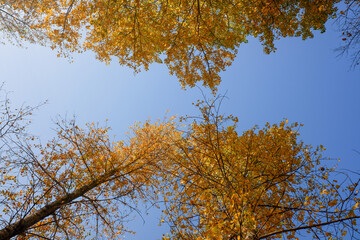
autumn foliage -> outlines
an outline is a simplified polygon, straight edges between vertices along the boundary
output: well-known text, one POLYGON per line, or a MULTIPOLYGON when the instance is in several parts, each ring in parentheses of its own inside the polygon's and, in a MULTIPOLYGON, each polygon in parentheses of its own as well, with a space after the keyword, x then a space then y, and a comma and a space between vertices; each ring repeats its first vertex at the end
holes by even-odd
MULTIPOLYGON (((165 209, 162 221, 170 225, 170 233, 164 235, 163 239, 214 239, 228 240, 299 239, 304 236, 320 239, 360 238, 356 220, 360 218, 359 179, 358 173, 336 170, 335 164, 322 158, 323 146, 313 147, 302 142, 300 138, 300 123, 289 124, 286 119, 277 124, 267 123, 264 128, 255 127, 240 133, 237 118, 232 116, 226 117, 219 114, 217 101, 201 101, 197 105, 202 115, 196 118, 171 118, 153 123, 135 124, 125 141, 113 141, 109 134, 110 128, 89 124, 82 128, 73 121, 58 121, 55 138, 44 144, 26 131, 27 120, 34 108, 11 109, 8 99, 1 101, 0 114, 0 239, 117 239, 129 230, 125 223, 132 212, 137 212, 140 204, 147 201, 165 209)), ((198 81, 215 92, 221 80, 220 75, 235 59, 239 46, 250 38, 258 38, 263 45, 266 54, 276 51, 275 41, 283 37, 312 38, 314 30, 325 31, 325 24, 329 18, 336 17, 336 5, 340 0, 98 0, 0 0, 0 30, 5 38, 20 44, 22 39, 35 43, 46 44, 57 50, 60 56, 70 57, 73 52, 93 51, 99 60, 110 64, 113 59, 137 72, 143 69, 148 70, 152 63, 165 63, 171 73, 178 78, 182 87, 193 87, 198 81)), ((345 0, 346 10, 340 12, 343 29, 344 52, 358 45, 359 0, 345 0)), ((354 61, 358 65, 360 53, 355 50, 354 61)))
POLYGON ((67 56, 72 52, 80 52, 88 50, 95 52, 98 59, 108 63, 115 58, 119 63, 138 71, 143 68, 147 70, 152 63, 165 63, 168 67, 171 74, 175 74, 183 87, 188 86, 192 87, 199 82, 215 91, 221 80, 218 74, 230 66, 236 55, 239 45, 246 42, 249 37, 258 38, 264 46, 264 52, 269 53, 275 51, 274 41, 283 37, 301 37, 305 39, 313 36, 312 30, 325 31, 325 24, 329 17, 333 17, 336 11, 335 4, 340 0, 224 0, 192 0, 188 1, 178 0, 116 0, 112 1, 104 0, 91 1, 77 0, 66 1, 62 0, 36 0, 28 1, 17 0, 9 2, 1 0, 0 14, 3 18, 0 21, 3 31, 10 36, 25 38, 32 40, 45 38, 50 39, 52 47, 59 49, 60 54, 67 56))
POLYGON ((326 239, 336 238, 348 235, 358 237, 357 221, 359 215, 358 178, 335 175, 335 168, 326 166, 320 154, 323 147, 313 148, 299 140, 299 127, 296 123, 291 125, 284 121, 273 125, 267 124, 262 130, 255 127, 240 134, 236 130, 237 117, 223 117, 215 110, 216 102, 198 102, 202 116, 188 123, 182 117, 182 123, 177 123, 173 117, 162 122, 135 124, 127 141, 111 141, 108 132, 109 128, 102 128, 90 123, 83 129, 77 126, 74 121, 59 121, 56 138, 43 145, 39 144, 34 137, 26 133, 26 119, 31 112, 32 108, 10 109, 7 99, 3 104, 1 124, 0 207, 0 239, 91 239, 95 238, 114 239, 128 231, 125 224, 131 211, 137 211, 139 204, 147 201, 164 207, 164 220, 170 224, 171 233, 163 239, 271 239, 279 238, 298 239, 303 232, 326 239))
POLYGON ((309 235, 319 239, 337 239, 351 232, 351 237, 357 237, 356 220, 359 216, 358 180, 353 181, 346 175, 334 177, 335 168, 326 167, 326 162, 321 156, 322 146, 315 148, 304 144, 299 138, 299 124, 289 124, 285 121, 272 125, 268 123, 263 129, 255 127, 240 134, 237 131, 237 119, 233 117, 226 118, 216 113, 214 103, 207 103, 201 108, 202 118, 191 123, 185 136, 175 144, 179 149, 178 155, 169 157, 173 174, 166 174, 164 193, 167 206, 165 217, 171 227, 172 233, 167 239, 289 239, 301 239, 300 236, 309 235))
POLYGON ((157 199, 154 189, 157 184, 156 172, 159 159, 165 159, 162 154, 172 152, 165 146, 171 141, 167 138, 174 135, 172 131, 174 127, 170 122, 162 124, 148 124, 133 127, 132 136, 127 142, 119 141, 112 143, 108 135, 108 128, 101 128, 89 123, 84 129, 79 128, 74 122, 59 122, 57 136, 45 145, 34 144, 35 139, 25 133, 23 128, 17 128, 30 111, 21 109, 15 114, 4 113, 1 123, 2 134, 1 138, 2 150, 1 148, 2 159, 0 167, 0 207, 1 211, 0 220, 0 239, 9 239, 17 236, 17 239, 71 239, 116 238, 128 231, 124 225, 130 213, 136 210, 139 202, 157 199))

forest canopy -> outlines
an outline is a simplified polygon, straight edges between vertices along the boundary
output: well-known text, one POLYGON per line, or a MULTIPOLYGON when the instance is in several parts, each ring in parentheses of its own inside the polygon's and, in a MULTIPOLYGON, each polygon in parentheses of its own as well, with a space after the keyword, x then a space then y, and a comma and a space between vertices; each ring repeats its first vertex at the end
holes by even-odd
POLYGON ((267 124, 263 129, 253 128, 242 133, 237 132, 237 118, 232 116, 226 117, 217 114, 214 103, 198 103, 202 115, 184 126, 184 117, 179 124, 173 117, 160 122, 137 124, 133 127, 127 141, 110 141, 108 129, 89 124, 82 128, 72 121, 59 122, 56 136, 46 144, 39 144, 33 136, 25 132, 26 119, 31 112, 31 107, 12 111, 6 100, 1 117, 1 139, 0 207, 2 211, 0 218, 0 239, 89 239, 93 238, 114 239, 127 232, 126 221, 131 211, 138 211, 139 204, 146 202, 165 207, 163 221, 168 222, 172 232, 163 239, 273 239, 278 238, 297 239, 303 235, 335 239, 344 236, 358 237, 357 220, 360 216, 358 190, 359 178, 344 171, 340 172, 342 176, 321 157, 322 146, 313 148, 299 140, 299 125, 283 121, 278 124, 267 124))
MULTIPOLYGON (((359 173, 337 169, 335 164, 322 156, 323 146, 313 146, 303 142, 300 134, 302 125, 284 120, 277 123, 267 123, 262 127, 255 126, 242 132, 236 116, 219 114, 219 104, 224 99, 220 96, 212 100, 198 101, 199 116, 194 117, 166 118, 162 121, 136 123, 122 140, 112 138, 110 128, 91 123, 81 126, 74 120, 61 120, 55 123, 55 136, 44 144, 27 131, 28 120, 35 108, 27 107, 13 108, 6 97, 0 101, 0 239, 116 239, 132 231, 127 226, 128 219, 146 202, 163 209, 162 223, 168 224, 170 230, 162 239, 211 239, 234 240, 287 239, 313 238, 318 239, 341 239, 347 237, 359 240, 358 218, 360 218, 359 173)), ((20 45, 25 41, 49 46, 62 56, 71 58, 72 54, 91 50, 101 62, 109 63, 115 60, 136 72, 149 69, 152 63, 165 63, 171 74, 176 75, 183 89, 199 83, 212 90, 214 97, 221 80, 220 74, 232 64, 238 53, 239 46, 255 37, 262 43, 265 54, 276 51, 276 40, 287 37, 313 38, 315 31, 324 32, 329 19, 338 19, 343 36, 343 52, 355 48, 354 63, 358 64, 360 55, 357 49, 359 33, 359 0, 137 0, 0 0, 0 30, 6 40, 20 45)))
POLYGON ((2 32, 15 41, 23 38, 33 42, 48 43, 53 48, 58 50, 60 55, 68 56, 73 52, 94 51, 98 59, 107 63, 116 59, 120 65, 128 66, 136 72, 142 69, 148 69, 152 63, 163 63, 167 65, 170 73, 176 75, 180 82, 182 87, 192 87, 199 82, 215 91, 221 80, 219 74, 231 65, 237 54, 237 48, 250 37, 258 38, 263 45, 266 53, 276 51, 275 42, 278 38, 289 37, 300 37, 304 39, 313 37, 313 30, 325 31, 325 23, 330 19, 335 17, 337 9, 336 4, 341 0, 281 0, 277 1, 269 0, 193 0, 189 1, 175 0, 116 0, 112 1, 104 0, 93 1, 75 0, 67 1, 41 0, 21 1, 1 1, 0 10, 0 24, 2 32))

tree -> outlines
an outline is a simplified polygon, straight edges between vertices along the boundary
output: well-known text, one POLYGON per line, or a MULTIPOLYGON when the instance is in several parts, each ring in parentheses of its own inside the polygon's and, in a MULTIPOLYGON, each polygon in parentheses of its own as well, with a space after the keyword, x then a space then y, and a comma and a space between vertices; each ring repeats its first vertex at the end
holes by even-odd
POLYGON ((335 167, 327 165, 320 153, 324 148, 320 146, 315 149, 299 140, 299 123, 289 124, 285 121, 272 125, 268 124, 262 129, 255 127, 240 134, 236 130, 237 118, 230 116, 227 120, 232 120, 233 124, 226 123, 226 119, 217 113, 216 104, 211 102, 201 102, 202 119, 193 121, 183 138, 177 142, 178 155, 169 157, 172 173, 165 175, 164 195, 167 208, 165 212, 166 218, 171 227, 172 234, 164 239, 247 239, 251 240, 268 239, 302 239, 304 235, 311 236, 315 239, 341 239, 348 234, 351 239, 358 239, 357 219, 360 218, 359 208, 360 200, 358 196, 359 186, 358 174, 352 178, 345 172, 337 172, 335 167))
POLYGON ((13 112, 9 107, 7 99, 2 107, 1 128, 0 203, 0 239, 9 239, 13 237, 17 239, 65 239, 114 238, 128 230, 123 226, 129 213, 136 211, 138 202, 157 198, 153 188, 157 185, 156 171, 159 159, 165 159, 162 153, 170 151, 171 146, 167 144, 169 136, 174 134, 172 122, 153 124, 147 123, 142 126, 138 125, 133 128, 133 134, 127 143, 123 141, 112 143, 109 138, 108 133, 109 128, 100 128, 93 124, 87 125, 86 129, 81 129, 72 121, 59 122, 57 136, 44 146, 34 143, 34 137, 26 133, 24 127, 24 121, 31 112, 31 108, 23 108, 13 112))
POLYGON ((360 64, 360 50, 359 46, 360 42, 360 1, 356 0, 347 0, 345 2, 344 9, 340 11, 340 13, 337 20, 342 33, 342 37, 343 45, 337 50, 342 54, 350 54, 352 59, 352 68, 354 68, 360 64))
MULTIPOLYGON (((333 17, 336 11, 335 4, 341 0, 224 0, 192 0, 188 1, 176 0, 102 0, 92 1, 74 0, 68 1, 40 0, 25 1, 17 0, 11 2, 5 1, 0 7, 4 16, 21 25, 19 32, 22 36, 22 27, 30 25, 29 29, 46 34, 52 43, 52 48, 58 48, 61 54, 67 56, 70 52, 90 50, 95 52, 99 60, 109 63, 112 58, 117 58, 120 64, 133 68, 137 73, 141 68, 148 69, 150 64, 164 62, 168 67, 171 74, 176 74, 183 88, 187 86, 193 87, 198 81, 215 91, 220 81, 219 73, 229 67, 236 56, 239 45, 246 42, 248 37, 256 37, 263 43, 266 54, 275 51, 274 41, 282 37, 301 37, 305 39, 313 36, 312 30, 325 31, 325 24, 329 17, 333 17), (25 25, 17 19, 25 19, 25 25)), ((7 26, 7 20, 0 24, 7 26)), ((11 34, 13 29, 8 30, 11 34)))
POLYGON ((28 42, 35 43, 45 44, 47 36, 44 31, 39 28, 35 28, 35 24, 36 25, 40 26, 43 17, 42 13, 47 4, 39 4, 42 2, 35 0, 23 1, 19 0, 7 1, 2 0, 0 3, 0 30, 3 36, 6 40, 18 45, 21 45, 23 39, 27 40, 28 42))
POLYGON ((89 123, 83 130, 72 121, 62 121, 58 123, 57 136, 45 145, 38 144, 35 138, 26 132, 26 119, 31 112, 31 108, 11 109, 6 99, 2 107, 0 134, 1 146, 0 185, 0 239, 69 239, 114 238, 128 230, 124 224, 129 213, 136 210, 140 201, 157 201, 160 193, 165 197, 165 212, 167 221, 171 224, 171 239, 273 239, 285 236, 289 239, 297 239, 304 230, 316 238, 336 238, 349 235, 353 238, 358 239, 357 220, 360 216, 358 191, 359 177, 353 178, 349 175, 339 176, 333 166, 327 166, 320 154, 322 146, 315 149, 299 140, 298 124, 288 125, 286 121, 273 125, 267 124, 263 130, 253 128, 240 135, 236 130, 236 117, 222 117, 215 108, 216 102, 199 102, 202 118, 197 118, 183 131, 184 126, 176 123, 172 118, 160 123, 135 125, 128 141, 111 142, 108 133, 109 128, 101 128, 89 123), (227 124, 226 120, 232 120, 235 124, 227 124))

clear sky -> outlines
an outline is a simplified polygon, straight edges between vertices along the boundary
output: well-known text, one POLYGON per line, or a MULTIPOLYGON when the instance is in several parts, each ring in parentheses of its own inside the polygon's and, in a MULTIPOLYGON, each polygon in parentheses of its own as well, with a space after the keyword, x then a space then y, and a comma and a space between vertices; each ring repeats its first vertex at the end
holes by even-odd
MULTIPOLYGON (((323 144, 327 149, 325 155, 334 159, 342 158, 338 168, 360 169, 360 155, 353 150, 360 151, 360 80, 359 69, 349 71, 350 61, 347 57, 338 58, 334 49, 340 45, 340 38, 335 25, 329 24, 326 34, 316 34, 314 39, 303 41, 297 38, 282 39, 276 42, 278 49, 276 53, 269 55, 264 54, 261 46, 256 39, 250 39, 248 44, 243 44, 233 65, 221 75, 223 79, 218 93, 228 93, 221 110, 227 114, 233 114, 239 118, 239 132, 249 129, 256 124, 261 127, 267 122, 276 123, 286 118, 291 122, 299 122, 305 124, 301 131, 301 137, 306 144, 318 145, 323 144)), ((56 52, 44 47, 31 45, 26 49, 8 45, 0 45, 1 56, 0 61, 1 81, 5 81, 5 89, 12 92, 10 98, 16 106, 23 103, 34 105, 47 99, 49 103, 36 111, 33 117, 32 132, 45 140, 54 135, 52 120, 58 115, 63 116, 76 115, 79 123, 92 122, 104 123, 104 119, 109 119, 108 123, 119 140, 123 137, 123 133, 136 121, 145 121, 150 117, 154 119, 165 117, 165 111, 170 110, 168 115, 195 115, 199 113, 191 104, 202 97, 200 90, 196 88, 183 91, 175 76, 170 76, 165 65, 153 64, 149 71, 134 75, 131 70, 120 66, 115 62, 107 66, 103 63, 97 61, 92 53, 74 55, 74 62, 70 64, 68 60, 56 57, 56 52)), ((132 236, 126 236, 126 239, 159 239, 168 229, 156 227, 159 221, 159 211, 153 211, 145 219, 145 224, 139 219, 128 224, 139 234, 132 236)), ((203 89, 207 96, 211 96, 210 91, 203 89)))

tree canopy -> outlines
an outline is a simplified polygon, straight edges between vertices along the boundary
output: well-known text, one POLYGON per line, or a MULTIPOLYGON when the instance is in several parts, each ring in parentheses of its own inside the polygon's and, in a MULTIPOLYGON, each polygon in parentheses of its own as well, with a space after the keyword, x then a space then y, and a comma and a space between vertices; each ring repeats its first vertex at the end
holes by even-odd
MULTIPOLYGON (((32 108, 11 109, 6 98, 0 107, 0 212, 0 239, 113 239, 127 232, 126 221, 130 213, 137 212, 140 204, 147 201, 164 206, 163 222, 170 224, 170 232, 162 239, 205 239, 252 240, 286 238, 297 239, 304 235, 319 239, 359 238, 358 222, 360 201, 358 173, 339 171, 321 155, 322 146, 313 147, 302 142, 299 133, 301 125, 284 120, 277 124, 267 123, 264 128, 255 127, 245 132, 238 132, 237 117, 218 115, 217 102, 205 101, 197 103, 202 116, 195 118, 166 119, 162 122, 135 124, 127 141, 112 141, 109 132, 110 128, 89 124, 82 128, 73 121, 61 121, 57 123, 56 136, 46 144, 40 144, 34 136, 26 132, 26 119, 32 112, 32 108)), ((325 24, 329 18, 336 17, 336 5, 340 0, 99 0, 24 0, 0 1, 0 27, 5 37, 19 43, 24 39, 35 43, 48 44, 62 56, 69 57, 74 52, 93 51, 99 60, 108 63, 114 59, 137 72, 143 69, 147 70, 152 63, 164 63, 179 80, 182 87, 193 87, 198 81, 215 92, 221 80, 219 74, 231 65, 237 54, 238 47, 252 37, 260 39, 266 53, 276 51, 275 40, 284 37, 312 38, 314 30, 325 31, 325 24)), ((340 12, 344 25, 345 51, 358 43, 358 0, 344 2, 349 8, 340 12)), ((355 53, 354 60, 359 62, 359 54, 355 53)))
POLYGON ((138 71, 142 68, 148 69, 150 64, 157 62, 166 64, 171 74, 175 74, 183 87, 188 86, 192 87, 199 82, 215 91, 220 82, 219 74, 231 65, 237 53, 237 48, 250 37, 257 37, 264 46, 264 52, 269 53, 275 51, 274 41, 283 37, 301 37, 305 39, 313 36, 312 30, 325 31, 325 24, 329 18, 334 17, 336 10, 335 5, 341 0, 282 0, 278 1, 268 0, 193 0, 189 1, 177 0, 117 0, 113 1, 103 0, 91 1, 75 0, 67 1, 41 0, 21 1, 1 1, 0 10, 0 24, 4 32, 11 36, 19 38, 26 38, 32 41, 50 39, 52 48, 58 48, 61 54, 66 56, 72 52, 80 52, 88 50, 95 52, 98 59, 109 63, 114 57, 121 64, 138 71))
POLYGON ((285 121, 272 125, 268 124, 262 129, 253 128, 241 134, 237 132, 236 117, 224 117, 213 111, 214 105, 199 106, 203 116, 189 123, 187 130, 172 118, 160 123, 135 125, 128 141, 111 141, 108 135, 108 128, 101 128, 91 123, 83 130, 72 121, 65 121, 58 124, 57 136, 45 145, 38 144, 32 135, 26 134, 23 121, 33 110, 26 107, 13 112, 6 102, 2 112, 1 126, 0 205, 0 239, 68 239, 117 238, 128 230, 125 223, 129 212, 138 210, 137 206, 144 201, 159 203, 164 196, 165 210, 164 220, 170 223, 171 233, 163 239, 273 239, 285 236, 289 239, 297 239, 305 231, 316 238, 336 239, 343 236, 358 237, 357 221, 359 215, 358 178, 351 178, 343 172, 345 178, 338 175, 334 178, 335 168, 326 165, 320 154, 323 147, 313 148, 299 140, 299 127, 296 123, 291 125, 285 121), (227 124, 230 119, 236 124, 227 124))
POLYGON ((234 122, 229 124, 223 116, 217 114, 211 102, 202 107, 202 119, 192 122, 183 138, 175 144, 179 148, 178 155, 169 157, 173 174, 166 174, 164 195, 167 206, 165 218, 171 226, 172 234, 164 239, 227 239, 231 240, 246 239, 256 240, 263 239, 300 239, 305 236, 321 239, 341 239, 344 235, 356 240, 359 236, 357 221, 359 217, 358 176, 352 178, 345 172, 336 172, 334 165, 329 165, 321 155, 324 146, 314 147, 303 143, 299 138, 299 124, 288 124, 286 120, 276 124, 268 124, 262 129, 255 127, 240 134, 236 129, 237 118, 231 116, 226 119, 234 122))
POLYGON ((157 124, 153 125, 148 123, 143 126, 133 126, 133 136, 127 141, 119 141, 112 143, 108 135, 108 128, 101 128, 89 123, 84 129, 79 128, 73 121, 63 121, 58 124, 57 136, 45 145, 38 144, 35 138, 25 132, 23 120, 31 113, 31 109, 23 108, 14 112, 9 107, 1 108, 1 131, 0 196, 0 239, 71 239, 114 239, 128 231, 124 224, 128 219, 128 215, 137 209, 139 202, 156 199, 155 187, 157 183, 157 162, 164 152, 169 153, 170 149, 166 149, 166 144, 171 141, 166 139, 177 132, 170 131, 174 128, 171 123, 157 124))

